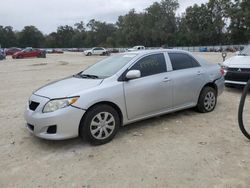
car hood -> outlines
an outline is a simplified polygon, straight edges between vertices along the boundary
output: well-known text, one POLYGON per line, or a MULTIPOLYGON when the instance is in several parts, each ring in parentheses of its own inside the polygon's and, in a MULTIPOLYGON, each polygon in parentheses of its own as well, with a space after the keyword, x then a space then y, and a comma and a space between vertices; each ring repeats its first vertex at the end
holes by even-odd
POLYGON ((250 56, 236 56, 232 57, 226 60, 223 64, 226 66, 240 68, 250 68, 250 56))
POLYGON ((101 79, 85 79, 72 77, 68 77, 61 80, 50 83, 40 88, 33 93, 40 96, 43 96, 51 99, 68 97, 73 96, 74 96, 74 94, 85 90, 90 89, 97 86, 101 84, 103 80, 101 79))

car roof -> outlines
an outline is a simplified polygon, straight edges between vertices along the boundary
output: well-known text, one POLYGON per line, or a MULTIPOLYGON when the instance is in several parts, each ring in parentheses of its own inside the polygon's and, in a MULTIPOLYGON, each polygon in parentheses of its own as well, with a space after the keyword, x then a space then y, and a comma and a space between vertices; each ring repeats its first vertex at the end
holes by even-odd
POLYGON ((152 53, 166 53, 164 52, 170 53, 168 52, 177 53, 186 53, 190 54, 190 52, 182 50, 174 49, 154 49, 152 50, 143 50, 137 51, 127 52, 125 53, 131 54, 135 54, 135 53, 139 55, 144 55, 152 53))

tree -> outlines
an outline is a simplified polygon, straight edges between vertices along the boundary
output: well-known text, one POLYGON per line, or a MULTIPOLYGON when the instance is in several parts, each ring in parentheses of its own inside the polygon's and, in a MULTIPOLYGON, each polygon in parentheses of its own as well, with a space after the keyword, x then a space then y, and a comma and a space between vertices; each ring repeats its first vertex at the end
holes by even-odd
POLYGON ((20 32, 18 36, 19 44, 20 47, 33 47, 37 48, 39 47, 43 47, 43 46, 45 39, 41 31, 40 31, 34 26, 25 26, 23 30, 20 32))
POLYGON ((59 26, 57 29, 57 33, 56 38, 58 47, 63 48, 69 48, 74 47, 73 44, 72 40, 75 34, 75 32, 72 26, 66 25, 64 26, 59 26))
POLYGON ((231 5, 229 9, 228 10, 228 15, 230 19, 230 24, 228 29, 230 34, 230 40, 234 43, 245 43, 249 41, 250 39, 250 20, 249 22, 250 16, 250 2, 246 0, 240 1, 242 0, 235 0, 235 2, 230 4, 231 5))
POLYGON ((0 26, 0 43, 1 47, 6 48, 10 47, 17 46, 18 42, 17 41, 16 33, 14 32, 12 27, 10 26, 5 26, 7 27, 0 26))
POLYGON ((165 44, 171 45, 173 42, 172 40, 177 28, 176 25, 176 19, 175 15, 177 10, 179 6, 179 4, 177 0, 162 0, 160 3, 156 2, 146 9, 145 20, 145 38, 151 37, 152 41, 151 40, 151 45, 157 46, 165 44))
MULTIPOLYGON (((90 47, 97 46, 106 46, 107 39, 111 37, 115 33, 116 29, 115 25, 104 22, 97 21, 93 19, 89 21, 89 22, 87 25, 88 30, 87 32, 86 43, 85 41, 86 46, 90 47)), ((110 42, 110 39, 109 40, 110 42)))

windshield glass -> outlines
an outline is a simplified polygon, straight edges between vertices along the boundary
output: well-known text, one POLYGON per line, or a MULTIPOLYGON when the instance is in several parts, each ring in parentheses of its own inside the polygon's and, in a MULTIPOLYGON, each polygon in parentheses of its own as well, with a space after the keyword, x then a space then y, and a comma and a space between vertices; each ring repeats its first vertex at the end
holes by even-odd
POLYGON ((242 50, 240 54, 248 56, 250 56, 250 46, 248 46, 246 47, 242 50))
POLYGON ((131 60, 138 54, 136 53, 133 53, 129 54, 123 54, 115 55, 105 59, 93 65, 82 72, 79 74, 84 75, 93 75, 98 77, 99 78, 106 78, 111 76, 115 74, 116 73, 131 60))

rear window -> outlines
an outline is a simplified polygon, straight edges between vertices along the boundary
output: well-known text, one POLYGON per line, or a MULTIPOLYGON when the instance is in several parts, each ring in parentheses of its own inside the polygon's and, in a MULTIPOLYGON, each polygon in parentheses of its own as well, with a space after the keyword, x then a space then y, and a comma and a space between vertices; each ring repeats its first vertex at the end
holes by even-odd
POLYGON ((169 56, 172 64, 173 70, 178 70, 191 68, 195 67, 199 67, 200 65, 194 58, 187 54, 181 53, 168 53, 169 56))

